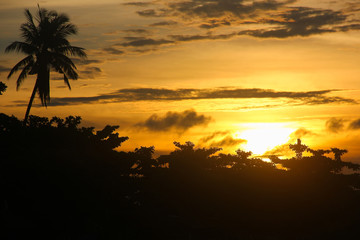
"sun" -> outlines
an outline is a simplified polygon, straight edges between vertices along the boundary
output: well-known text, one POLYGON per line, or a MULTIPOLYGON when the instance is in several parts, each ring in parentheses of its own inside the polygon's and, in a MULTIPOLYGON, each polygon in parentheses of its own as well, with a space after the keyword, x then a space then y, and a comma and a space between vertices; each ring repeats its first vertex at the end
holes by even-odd
POLYGON ((248 142, 241 147, 245 150, 250 151, 256 155, 263 155, 266 151, 270 150, 279 145, 284 144, 289 141, 291 133, 295 131, 295 128, 290 127, 283 123, 250 123, 244 125, 246 129, 245 130, 236 132, 234 137, 244 139, 248 142))

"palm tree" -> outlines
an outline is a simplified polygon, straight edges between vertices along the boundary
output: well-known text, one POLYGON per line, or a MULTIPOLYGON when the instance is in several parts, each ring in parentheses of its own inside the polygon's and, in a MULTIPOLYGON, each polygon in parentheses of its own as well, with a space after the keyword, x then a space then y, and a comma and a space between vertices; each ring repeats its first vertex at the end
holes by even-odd
POLYGON ((49 11, 46 9, 40 8, 38 4, 38 9, 37 14, 34 19, 28 8, 24 10, 27 21, 20 26, 21 36, 24 41, 15 41, 5 48, 5 52, 20 52, 28 55, 16 64, 10 71, 8 77, 9 78, 16 72, 21 70, 17 80, 17 91, 25 79, 29 75, 36 75, 36 81, 27 109, 24 120, 24 124, 26 124, 35 94, 37 92, 41 100, 42 105, 46 107, 50 99, 50 71, 54 71, 63 74, 65 84, 71 89, 69 79, 77 80, 78 76, 75 65, 69 57, 76 56, 83 58, 87 58, 83 48, 71 46, 66 37, 77 33, 77 27, 69 22, 69 17, 65 14, 59 14, 55 11, 49 11), (35 20, 37 24, 33 21, 35 20))

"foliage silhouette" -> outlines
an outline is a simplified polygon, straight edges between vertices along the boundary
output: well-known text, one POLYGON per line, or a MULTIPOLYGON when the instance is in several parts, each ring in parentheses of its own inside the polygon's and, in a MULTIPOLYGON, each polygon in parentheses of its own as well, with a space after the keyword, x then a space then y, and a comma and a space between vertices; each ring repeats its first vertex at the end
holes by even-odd
POLYGON ((66 38, 77 33, 77 29, 75 25, 71 24, 68 16, 64 13, 59 14, 55 11, 49 11, 38 6, 38 10, 35 19, 29 10, 25 8, 25 14, 27 21, 21 25, 20 29, 23 42, 15 41, 5 48, 5 52, 10 52, 14 51, 26 54, 27 56, 16 64, 9 72, 8 79, 16 72, 22 70, 17 80, 17 90, 28 75, 37 75, 36 81, 30 99, 24 119, 26 125, 36 91, 41 101, 43 106, 47 106, 47 104, 50 100, 50 71, 54 71, 63 75, 65 84, 71 89, 69 79, 77 80, 78 76, 75 65, 69 56, 78 56, 85 59, 86 55, 83 48, 72 46, 66 38))
POLYGON ((2 93, 5 92, 7 87, 4 83, 0 81, 0 95, 4 94, 2 93))
POLYGON ((184 143, 174 142, 175 149, 167 155, 154 158, 154 147, 140 147, 128 152, 114 150, 129 138, 114 133, 118 126, 107 126, 97 131, 92 127, 81 127, 81 118, 73 116, 63 119, 55 116, 51 119, 34 116, 29 116, 29 123, 26 127, 16 117, 0 114, 0 186, 3 191, 0 197, 2 225, 5 230, 1 232, 1 239, 22 239, 26 238, 47 239, 323 239, 348 239, 357 233, 360 220, 360 179, 359 174, 344 175, 338 170, 344 167, 359 169, 359 164, 340 161, 318 154, 310 157, 283 159, 271 156, 272 162, 265 162, 240 149, 233 154, 222 154, 219 148, 198 148, 191 142, 184 143), (277 170, 275 163, 282 163, 289 171, 277 170))
POLYGON ((297 159, 301 159, 302 157, 302 153, 307 150, 308 147, 305 145, 301 144, 301 140, 299 139, 297 139, 297 143, 295 144, 291 144, 290 143, 289 148, 292 150, 296 153, 296 157, 297 159))
POLYGON ((331 150, 334 154, 335 160, 341 162, 341 156, 346 153, 349 152, 345 149, 331 148, 331 150))

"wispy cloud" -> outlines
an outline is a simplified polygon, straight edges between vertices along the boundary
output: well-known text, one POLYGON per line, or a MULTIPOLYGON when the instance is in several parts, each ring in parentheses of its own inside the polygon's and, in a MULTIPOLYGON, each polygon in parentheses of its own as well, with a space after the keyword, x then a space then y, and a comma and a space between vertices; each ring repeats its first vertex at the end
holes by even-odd
POLYGON ((159 116, 156 114, 151 115, 150 117, 143 122, 139 122, 134 126, 142 128, 152 131, 157 132, 168 131, 173 129, 179 132, 184 132, 189 129, 196 126, 202 125, 206 125, 210 122, 211 118, 204 115, 199 115, 196 111, 192 110, 188 110, 181 112, 168 112, 163 116, 159 116))
POLYGON ((75 65, 82 65, 97 64, 103 63, 103 61, 102 60, 92 59, 85 59, 75 58, 70 59, 73 61, 75 65))
POLYGON ((87 67, 79 72, 79 77, 82 79, 94 79, 102 75, 102 70, 98 67, 93 67, 87 66, 87 67))
POLYGON ((125 52, 116 48, 112 47, 109 47, 101 49, 106 53, 116 55, 123 55, 125 52))
POLYGON ((210 147, 232 147, 247 143, 247 140, 243 139, 241 139, 235 138, 229 135, 217 141, 214 141, 210 143, 210 147))
POLYGON ((151 24, 149 26, 153 27, 166 26, 173 26, 178 24, 178 22, 170 20, 171 21, 162 21, 151 24))
POLYGON ((289 99, 291 106, 302 105, 310 105, 329 104, 333 103, 338 104, 357 104, 356 100, 347 98, 328 96, 326 95, 337 91, 339 90, 325 90, 301 92, 279 91, 269 89, 249 88, 225 88, 203 89, 197 89, 193 88, 183 89, 151 88, 127 88, 104 94, 95 96, 83 97, 52 98, 50 105, 54 106, 65 105, 75 105, 93 103, 106 103, 123 102, 146 101, 174 101, 189 100, 212 99, 289 99))
POLYGON ((11 68, 0 65, 0 74, 4 73, 8 74, 10 72, 11 68))
MULTIPOLYGON (((345 32, 355 30, 360 30, 360 20, 359 16, 360 8, 357 4, 349 4, 343 9, 336 9, 316 8, 305 6, 294 6, 295 0, 257 0, 253 1, 241 0, 211 0, 207 1, 201 0, 160 1, 153 2, 131 2, 124 4, 127 5, 150 8, 135 11, 138 15, 143 17, 160 19, 161 20, 143 27, 147 28, 165 26, 171 26, 166 36, 163 32, 159 32, 152 36, 147 38, 120 41, 116 45, 126 48, 130 47, 140 49, 149 46, 160 48, 165 45, 170 45, 179 44, 192 41, 209 40, 227 40, 241 36, 249 36, 259 38, 276 38, 307 37, 318 34, 338 32, 345 32), (229 26, 236 27, 243 30, 234 31, 234 28, 229 28, 229 26), (204 34, 204 30, 212 32, 204 34), (184 35, 184 31, 191 34, 184 35)), ((136 38, 141 33, 132 32, 136 38)), ((132 49, 128 52, 135 52, 132 49)))
POLYGON ((146 7, 153 4, 152 2, 143 2, 137 1, 139 2, 129 2, 123 3, 123 5, 134 6, 142 7, 146 7))
POLYGON ((360 128, 360 119, 359 119, 352 121, 349 125, 349 129, 354 130, 359 130, 360 128))
POLYGON ((326 128, 329 132, 337 133, 343 131, 345 126, 345 120, 341 118, 333 118, 335 117, 328 119, 325 124, 326 128))

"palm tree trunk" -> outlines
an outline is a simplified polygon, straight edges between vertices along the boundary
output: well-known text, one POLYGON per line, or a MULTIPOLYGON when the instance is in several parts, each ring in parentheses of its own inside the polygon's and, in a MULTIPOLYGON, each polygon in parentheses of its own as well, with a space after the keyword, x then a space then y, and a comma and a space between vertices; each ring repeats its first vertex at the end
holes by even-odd
POLYGON ((32 107, 32 105, 35 95, 38 85, 38 81, 36 79, 36 82, 31 96, 29 101, 25 116, 23 123, 24 126, 26 126, 28 119, 31 107, 32 107))

